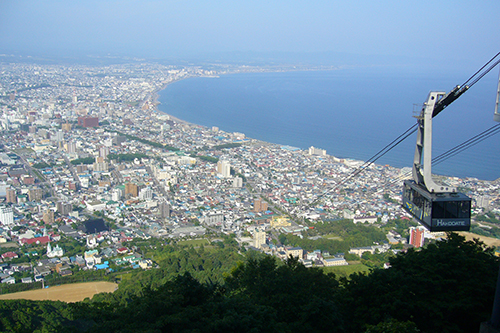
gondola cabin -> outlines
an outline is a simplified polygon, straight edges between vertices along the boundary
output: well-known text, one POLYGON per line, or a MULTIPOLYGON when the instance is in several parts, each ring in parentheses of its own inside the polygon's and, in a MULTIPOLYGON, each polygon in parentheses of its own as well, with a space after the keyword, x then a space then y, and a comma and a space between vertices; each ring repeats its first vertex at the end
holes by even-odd
POLYGON ((471 199, 462 193, 431 193, 425 188, 410 180, 404 181, 403 196, 403 208, 415 218, 430 231, 466 231, 470 230, 471 199))

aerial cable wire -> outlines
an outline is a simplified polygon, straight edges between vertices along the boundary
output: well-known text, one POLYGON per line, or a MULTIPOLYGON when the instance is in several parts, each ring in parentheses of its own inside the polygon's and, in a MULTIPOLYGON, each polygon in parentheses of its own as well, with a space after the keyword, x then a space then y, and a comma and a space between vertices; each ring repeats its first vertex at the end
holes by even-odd
POLYGON ((415 132, 418 124, 414 124, 404 132, 395 139, 388 144, 378 152, 356 169, 347 176, 344 181, 339 184, 340 185, 346 181, 350 178, 355 176, 361 172, 376 161, 381 157, 391 150, 396 146, 403 141, 409 136, 415 132))
POLYGON ((445 152, 445 153, 441 154, 432 160, 436 164, 446 160, 451 157, 483 141, 493 135, 497 134, 500 130, 500 123, 493 126, 477 135, 445 152))
POLYGON ((402 134, 395 139, 389 144, 387 145, 377 153, 374 155, 362 165, 357 168, 352 172, 341 182, 337 186, 337 187, 341 185, 351 178, 356 176, 359 174, 376 161, 381 157, 394 148, 412 134, 416 131, 416 124, 409 128, 402 134))
POLYGON ((496 134, 500 133, 500 124, 496 125, 495 126, 495 130, 487 134, 486 134, 479 140, 474 141, 463 147, 459 150, 450 155, 445 158, 439 160, 434 164, 438 164, 456 155, 469 148, 474 146, 483 141, 496 134))
POLYGON ((481 79, 490 71, 500 63, 500 59, 493 64, 483 73, 477 78, 473 81, 472 82, 469 86, 469 88, 471 87, 481 79))
POLYGON ((365 170, 368 167, 394 148, 411 135, 417 130, 417 125, 419 124, 415 124, 410 127, 404 132, 395 139, 388 144, 363 164, 357 168, 352 172, 332 189, 330 189, 319 195, 309 206, 313 205, 320 199, 329 193, 329 192, 334 191, 340 186, 346 182, 350 179, 355 177, 365 170))
MULTIPOLYGON (((438 164, 445 161, 450 158, 472 147, 496 134, 500 133, 500 124, 496 124, 488 129, 456 146, 439 155, 432 159, 433 164, 438 164)), ((386 186, 392 185, 402 180, 411 175, 412 171, 406 172, 400 175, 395 179, 390 182, 386 186)))
MULTIPOLYGON (((499 52, 493 57, 484 65, 476 72, 466 81, 460 86, 466 86, 469 81, 470 81, 477 75, 487 66, 496 58, 500 55, 500 52, 499 52)), ((486 73, 490 71, 492 69, 489 69, 486 73)), ((468 86, 472 86, 472 83, 471 85, 468 86)), ((478 81, 474 82, 475 83, 478 81)), ((498 65, 498 62, 497 63, 498 65)))
MULTIPOLYGON (((335 191, 339 187, 352 178, 356 177, 368 167, 394 148, 407 138, 417 130, 418 123, 409 128, 399 136, 388 144, 360 166, 348 175, 332 189, 327 190, 318 196, 309 206, 309 207, 315 204, 320 199, 332 191, 335 191)), ((443 154, 436 157, 437 161, 436 163, 439 163, 484 140, 497 133, 500 128, 497 128, 500 124, 495 126, 472 138, 458 146, 455 147, 443 154), (441 156, 446 154, 450 154, 447 157, 441 156), (487 132, 491 130, 492 132, 487 132), (475 139, 478 136, 479 138, 475 139)), ((468 79, 462 85, 463 93, 475 84, 500 63, 500 58, 495 61, 496 58, 500 56, 500 52, 499 52, 493 57, 468 79), (484 71, 483 71, 489 64, 490 66, 484 71)))

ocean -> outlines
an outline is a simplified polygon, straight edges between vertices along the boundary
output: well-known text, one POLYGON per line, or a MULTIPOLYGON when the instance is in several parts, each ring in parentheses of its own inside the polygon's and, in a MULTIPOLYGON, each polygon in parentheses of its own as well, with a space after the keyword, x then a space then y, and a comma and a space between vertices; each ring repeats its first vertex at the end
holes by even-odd
MULTIPOLYGON (((426 74, 381 68, 358 68, 324 71, 272 72, 223 75, 217 78, 199 77, 186 79, 171 84, 159 93, 159 110, 185 121, 209 127, 216 126, 227 132, 242 132, 248 137, 264 141, 306 149, 311 146, 326 149, 329 155, 366 161, 415 123, 414 112, 419 112, 430 90, 450 91, 455 85, 464 83, 471 74, 426 74)), ((433 120, 433 156, 439 155, 496 124, 493 120, 498 75, 492 71, 433 120)), ((433 166, 433 173, 461 177, 474 177, 485 180, 493 180, 500 177, 500 135, 496 135, 441 163, 433 166)), ((377 161, 376 164, 387 164, 397 167, 411 166, 415 149, 416 133, 377 161)))

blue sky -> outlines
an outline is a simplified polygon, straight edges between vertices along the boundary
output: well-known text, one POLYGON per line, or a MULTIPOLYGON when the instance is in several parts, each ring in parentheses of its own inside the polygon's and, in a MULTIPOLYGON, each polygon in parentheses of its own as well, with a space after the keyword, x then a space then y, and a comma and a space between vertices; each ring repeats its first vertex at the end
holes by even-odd
POLYGON ((0 0, 0 52, 36 52, 98 54, 115 54, 135 56, 173 57, 222 52, 294 52, 298 53, 335 52, 363 55, 410 57, 455 62, 478 59, 475 68, 497 53, 500 45, 500 1, 392 1, 354 0, 350 1, 322 0, 254 0, 250 1, 224 0, 203 1, 199 0, 160 1, 156 0, 46 0, 42 1, 0 0))

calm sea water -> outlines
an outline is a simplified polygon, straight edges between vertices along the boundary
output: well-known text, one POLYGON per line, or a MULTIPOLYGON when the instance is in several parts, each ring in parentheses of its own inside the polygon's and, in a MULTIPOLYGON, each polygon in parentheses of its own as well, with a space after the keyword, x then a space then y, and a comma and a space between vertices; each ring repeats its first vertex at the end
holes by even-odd
MULTIPOLYGON (((345 69, 347 70, 241 74, 225 75, 218 78, 191 78, 171 84, 159 94, 159 110, 184 120, 209 127, 216 126, 227 132, 241 132, 251 138, 305 149, 311 146, 326 149, 328 154, 338 157, 367 160, 416 122, 412 112, 420 109, 430 90, 447 91, 466 80, 469 75, 429 75, 373 69, 345 69)), ((434 119, 433 157, 440 154, 494 125, 493 118, 497 79, 496 74, 491 73, 434 119)), ((490 138, 468 150, 432 167, 434 173, 491 180, 500 178, 500 134, 490 138)), ((411 166, 416 138, 416 133, 375 163, 388 164, 398 167, 411 166)))

